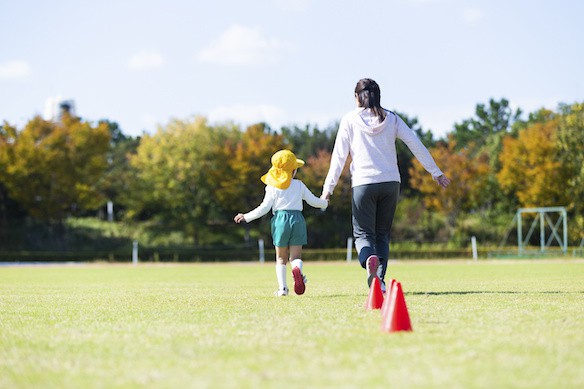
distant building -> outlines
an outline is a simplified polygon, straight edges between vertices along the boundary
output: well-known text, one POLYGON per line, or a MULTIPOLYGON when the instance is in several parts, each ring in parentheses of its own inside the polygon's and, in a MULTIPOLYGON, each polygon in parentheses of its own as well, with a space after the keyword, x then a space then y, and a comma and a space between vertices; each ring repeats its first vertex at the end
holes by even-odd
POLYGON ((56 97, 50 97, 45 101, 45 105, 43 117, 46 120, 55 122, 60 121, 63 114, 68 113, 73 116, 76 116, 75 102, 71 99, 66 100, 61 98, 60 95, 56 97))

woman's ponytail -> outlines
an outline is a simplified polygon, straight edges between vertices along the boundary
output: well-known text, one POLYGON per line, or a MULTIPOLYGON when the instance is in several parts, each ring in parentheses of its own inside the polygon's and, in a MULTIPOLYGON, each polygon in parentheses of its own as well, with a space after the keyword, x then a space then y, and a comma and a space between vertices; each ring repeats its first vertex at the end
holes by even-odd
POLYGON ((385 119, 386 114, 384 109, 380 106, 380 89, 377 83, 371 79, 366 78, 359 80, 355 88, 355 93, 360 107, 367 108, 371 109, 374 115, 378 117, 381 121, 385 119))

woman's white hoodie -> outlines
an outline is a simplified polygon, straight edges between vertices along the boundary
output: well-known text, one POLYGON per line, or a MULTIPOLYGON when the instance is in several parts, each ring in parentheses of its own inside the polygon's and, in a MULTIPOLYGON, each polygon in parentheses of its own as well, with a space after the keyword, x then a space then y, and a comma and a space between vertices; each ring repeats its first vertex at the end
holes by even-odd
POLYGON ((401 139, 407 146, 422 165, 435 179, 443 174, 426 148, 415 134, 398 115, 390 111, 386 111, 386 118, 380 123, 378 117, 373 115, 370 109, 357 108, 344 116, 341 120, 331 158, 330 168, 323 187, 323 192, 332 194, 349 154, 353 158, 350 167, 352 187, 369 184, 394 181, 401 182, 398 166, 395 139, 401 139))

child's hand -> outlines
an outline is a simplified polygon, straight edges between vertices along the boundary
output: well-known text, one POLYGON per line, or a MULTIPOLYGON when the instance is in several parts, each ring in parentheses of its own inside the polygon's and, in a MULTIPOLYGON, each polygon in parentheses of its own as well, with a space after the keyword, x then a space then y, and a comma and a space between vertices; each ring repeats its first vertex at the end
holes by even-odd
POLYGON ((234 218, 234 221, 239 224, 240 223, 243 221, 245 222, 245 219, 243 214, 242 213, 238 213, 234 218))

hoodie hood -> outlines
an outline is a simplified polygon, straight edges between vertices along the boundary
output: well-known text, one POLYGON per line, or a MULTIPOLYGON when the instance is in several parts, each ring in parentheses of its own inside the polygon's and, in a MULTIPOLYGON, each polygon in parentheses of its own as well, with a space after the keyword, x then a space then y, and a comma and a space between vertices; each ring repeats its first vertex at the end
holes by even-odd
POLYGON ((386 110, 386 116, 384 120, 380 122, 379 117, 373 115, 371 109, 357 108, 355 112, 355 122, 360 130, 369 135, 373 136, 378 134, 382 132, 387 126, 389 118, 389 114, 386 110))

